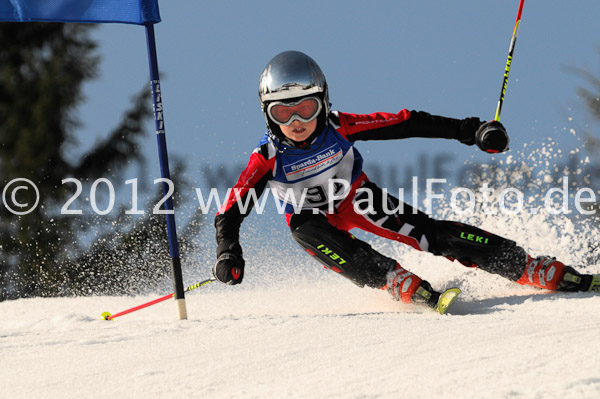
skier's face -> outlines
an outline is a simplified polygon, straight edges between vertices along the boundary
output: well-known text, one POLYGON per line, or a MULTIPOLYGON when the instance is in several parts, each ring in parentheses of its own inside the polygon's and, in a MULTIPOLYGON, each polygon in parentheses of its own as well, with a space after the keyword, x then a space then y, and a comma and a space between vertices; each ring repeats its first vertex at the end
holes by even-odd
POLYGON ((315 118, 309 122, 303 122, 298 120, 294 120, 290 125, 284 126, 280 126, 282 133, 288 138, 296 142, 302 142, 309 138, 316 128, 317 124, 317 118, 315 118))

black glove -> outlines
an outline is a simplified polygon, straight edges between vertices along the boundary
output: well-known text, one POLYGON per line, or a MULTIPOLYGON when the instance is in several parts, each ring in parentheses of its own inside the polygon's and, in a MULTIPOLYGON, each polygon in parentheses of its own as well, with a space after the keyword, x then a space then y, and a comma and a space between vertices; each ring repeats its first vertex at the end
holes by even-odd
POLYGON ((490 122, 485 122, 480 125, 475 134, 475 142, 480 149, 489 153, 496 153, 508 151, 509 138, 503 125, 497 121, 492 121, 490 122))
POLYGON ((235 285, 241 283, 243 279, 245 263, 241 255, 237 255, 231 252, 225 252, 219 256, 213 268, 213 274, 216 279, 221 282, 230 285, 235 285))

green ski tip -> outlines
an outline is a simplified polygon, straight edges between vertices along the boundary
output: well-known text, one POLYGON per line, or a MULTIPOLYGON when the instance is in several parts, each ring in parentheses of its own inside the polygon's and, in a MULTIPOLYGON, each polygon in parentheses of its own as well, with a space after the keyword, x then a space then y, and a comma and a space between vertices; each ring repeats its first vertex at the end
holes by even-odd
POLYGON ((461 293, 461 290, 458 288, 450 288, 443 292, 440 296, 437 304, 434 310, 443 316, 448 310, 461 293))

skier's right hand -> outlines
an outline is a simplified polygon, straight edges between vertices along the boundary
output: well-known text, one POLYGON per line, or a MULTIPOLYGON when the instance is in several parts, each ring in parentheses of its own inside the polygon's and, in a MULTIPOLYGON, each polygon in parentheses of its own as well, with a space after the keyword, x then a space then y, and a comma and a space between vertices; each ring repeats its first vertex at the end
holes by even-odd
POLYGON ((243 279, 245 262, 241 255, 230 252, 223 252, 218 258, 213 268, 213 274, 216 279, 224 284, 233 285, 241 283, 243 279))
POLYGON ((478 147, 483 151, 490 153, 498 153, 508 151, 509 139, 506 130, 500 122, 493 120, 495 121, 485 122, 481 124, 475 134, 475 140, 478 147))

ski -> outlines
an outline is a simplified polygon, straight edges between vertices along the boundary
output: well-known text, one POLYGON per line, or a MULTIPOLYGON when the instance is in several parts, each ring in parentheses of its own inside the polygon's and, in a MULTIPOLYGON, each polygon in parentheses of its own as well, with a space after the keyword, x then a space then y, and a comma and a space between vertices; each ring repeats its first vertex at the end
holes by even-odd
POLYGON ((437 305, 435 306, 434 310, 443 316, 448 310, 461 293, 461 290, 458 288, 450 288, 440 294, 437 305))

